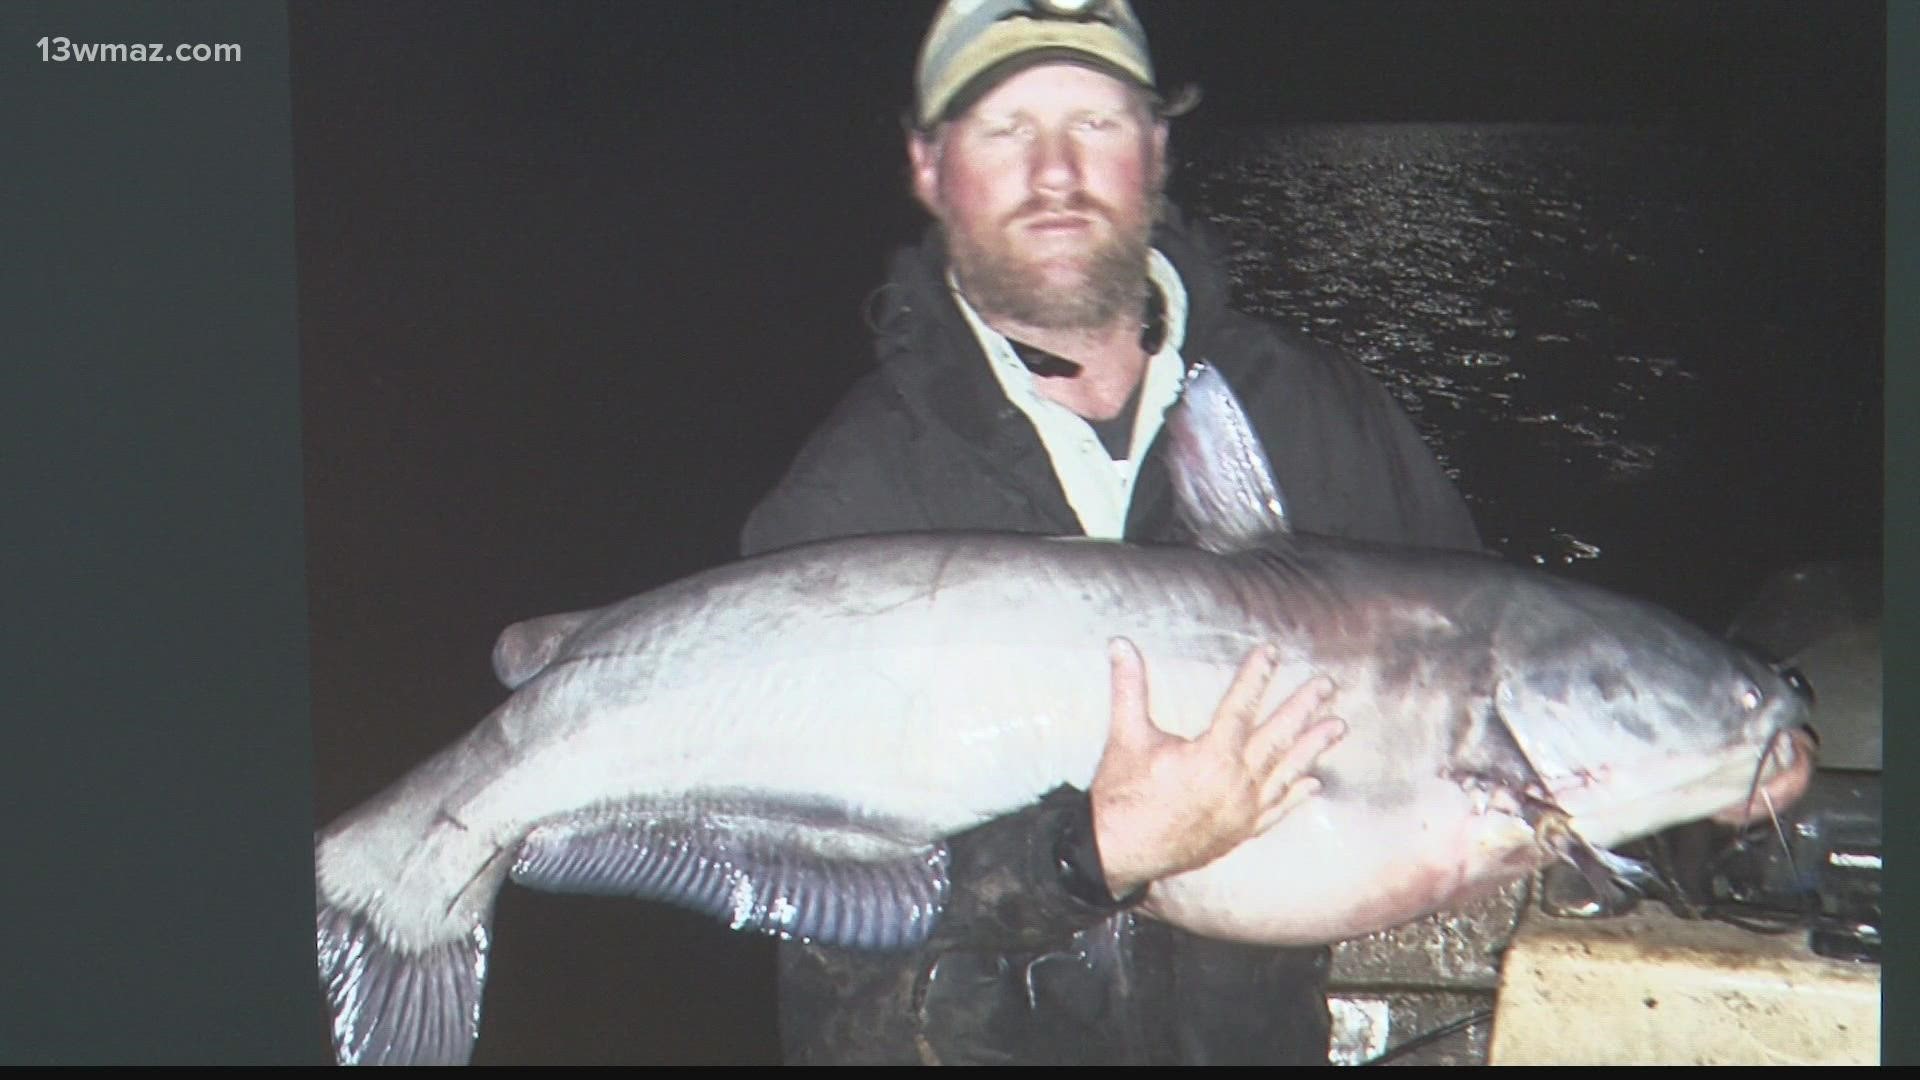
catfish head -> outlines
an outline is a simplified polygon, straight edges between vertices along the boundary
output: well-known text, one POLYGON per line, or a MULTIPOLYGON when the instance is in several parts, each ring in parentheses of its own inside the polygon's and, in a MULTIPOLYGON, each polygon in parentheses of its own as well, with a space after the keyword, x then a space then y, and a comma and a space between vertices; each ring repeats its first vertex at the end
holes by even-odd
POLYGON ((1806 726, 1811 702, 1804 681, 1656 606, 1553 579, 1513 600, 1503 613, 1490 644, 1491 687, 1486 708, 1532 775, 1533 796, 1565 816, 1557 822, 1591 845, 1622 843, 1740 805, 1749 793, 1791 762, 1790 732, 1806 726))

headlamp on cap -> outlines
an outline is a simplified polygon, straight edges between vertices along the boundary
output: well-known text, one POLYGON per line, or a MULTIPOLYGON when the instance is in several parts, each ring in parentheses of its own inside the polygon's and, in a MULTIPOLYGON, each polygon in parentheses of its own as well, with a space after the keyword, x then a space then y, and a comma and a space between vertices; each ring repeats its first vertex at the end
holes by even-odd
POLYGON ((1102 19, 1108 5, 1106 0, 1031 0, 1035 13, 1045 17, 1069 19, 1102 19))
POLYGON ((945 0, 923 43, 916 72, 917 104, 915 122, 923 131, 956 114, 999 82, 1027 65, 1050 60, 1085 64, 1151 91, 1156 83, 1143 29, 1126 0, 945 0))

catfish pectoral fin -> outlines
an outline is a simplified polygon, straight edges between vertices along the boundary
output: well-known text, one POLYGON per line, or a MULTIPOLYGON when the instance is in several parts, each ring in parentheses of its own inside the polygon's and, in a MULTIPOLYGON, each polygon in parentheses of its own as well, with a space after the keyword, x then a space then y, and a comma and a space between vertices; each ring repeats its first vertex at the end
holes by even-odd
POLYGON ((1644 894, 1644 887, 1659 880, 1652 869, 1644 864, 1591 844, 1574 829, 1566 813, 1557 807, 1536 802, 1532 804, 1535 818, 1534 827, 1540 843, 1557 858, 1577 870, 1590 890, 1602 913, 1618 914, 1631 909, 1644 894))

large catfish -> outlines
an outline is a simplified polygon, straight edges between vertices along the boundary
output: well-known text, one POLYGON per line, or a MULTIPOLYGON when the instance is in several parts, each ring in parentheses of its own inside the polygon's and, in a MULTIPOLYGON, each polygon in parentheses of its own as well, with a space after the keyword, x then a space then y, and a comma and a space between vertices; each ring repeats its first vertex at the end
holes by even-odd
POLYGON ((1202 731, 1249 649, 1268 641, 1283 650, 1274 698, 1318 672, 1332 676, 1349 733, 1316 766, 1321 792, 1265 833, 1206 867, 1153 884, 1144 911, 1198 933, 1254 943, 1324 943, 1392 927, 1498 887, 1556 857, 1619 874, 1630 868, 1604 848, 1741 803, 1780 731, 1803 723, 1804 697, 1768 665, 1655 607, 1481 555, 1379 547, 1285 532, 1278 493, 1225 383, 1203 369, 1167 418, 1177 490, 1199 546, 1143 546, 985 534, 903 535, 819 543, 728 565, 601 610, 537 619, 506 630, 494 658, 513 694, 470 733, 319 833, 316 842, 319 964, 340 1062, 465 1062, 477 1036, 493 906, 502 884, 660 899, 709 912, 736 927, 871 949, 911 946, 941 917, 947 866, 943 838, 1031 803, 1059 785, 1088 785, 1109 728, 1109 639, 1129 637, 1146 658, 1154 721, 1177 735, 1202 731))

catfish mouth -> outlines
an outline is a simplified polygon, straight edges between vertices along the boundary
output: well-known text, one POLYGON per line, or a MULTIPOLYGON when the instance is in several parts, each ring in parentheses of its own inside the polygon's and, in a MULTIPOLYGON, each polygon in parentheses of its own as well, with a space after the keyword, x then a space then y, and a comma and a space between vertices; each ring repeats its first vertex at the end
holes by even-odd
POLYGON ((1589 842, 1603 846, 1628 842, 1668 827, 1706 818, 1759 799, 1760 791, 1810 750, 1795 736, 1800 727, 1770 727, 1765 733, 1751 732, 1717 749, 1706 751, 1676 751, 1639 757, 1628 763, 1602 765, 1569 773, 1541 775, 1552 802, 1569 816, 1571 826, 1589 842))

